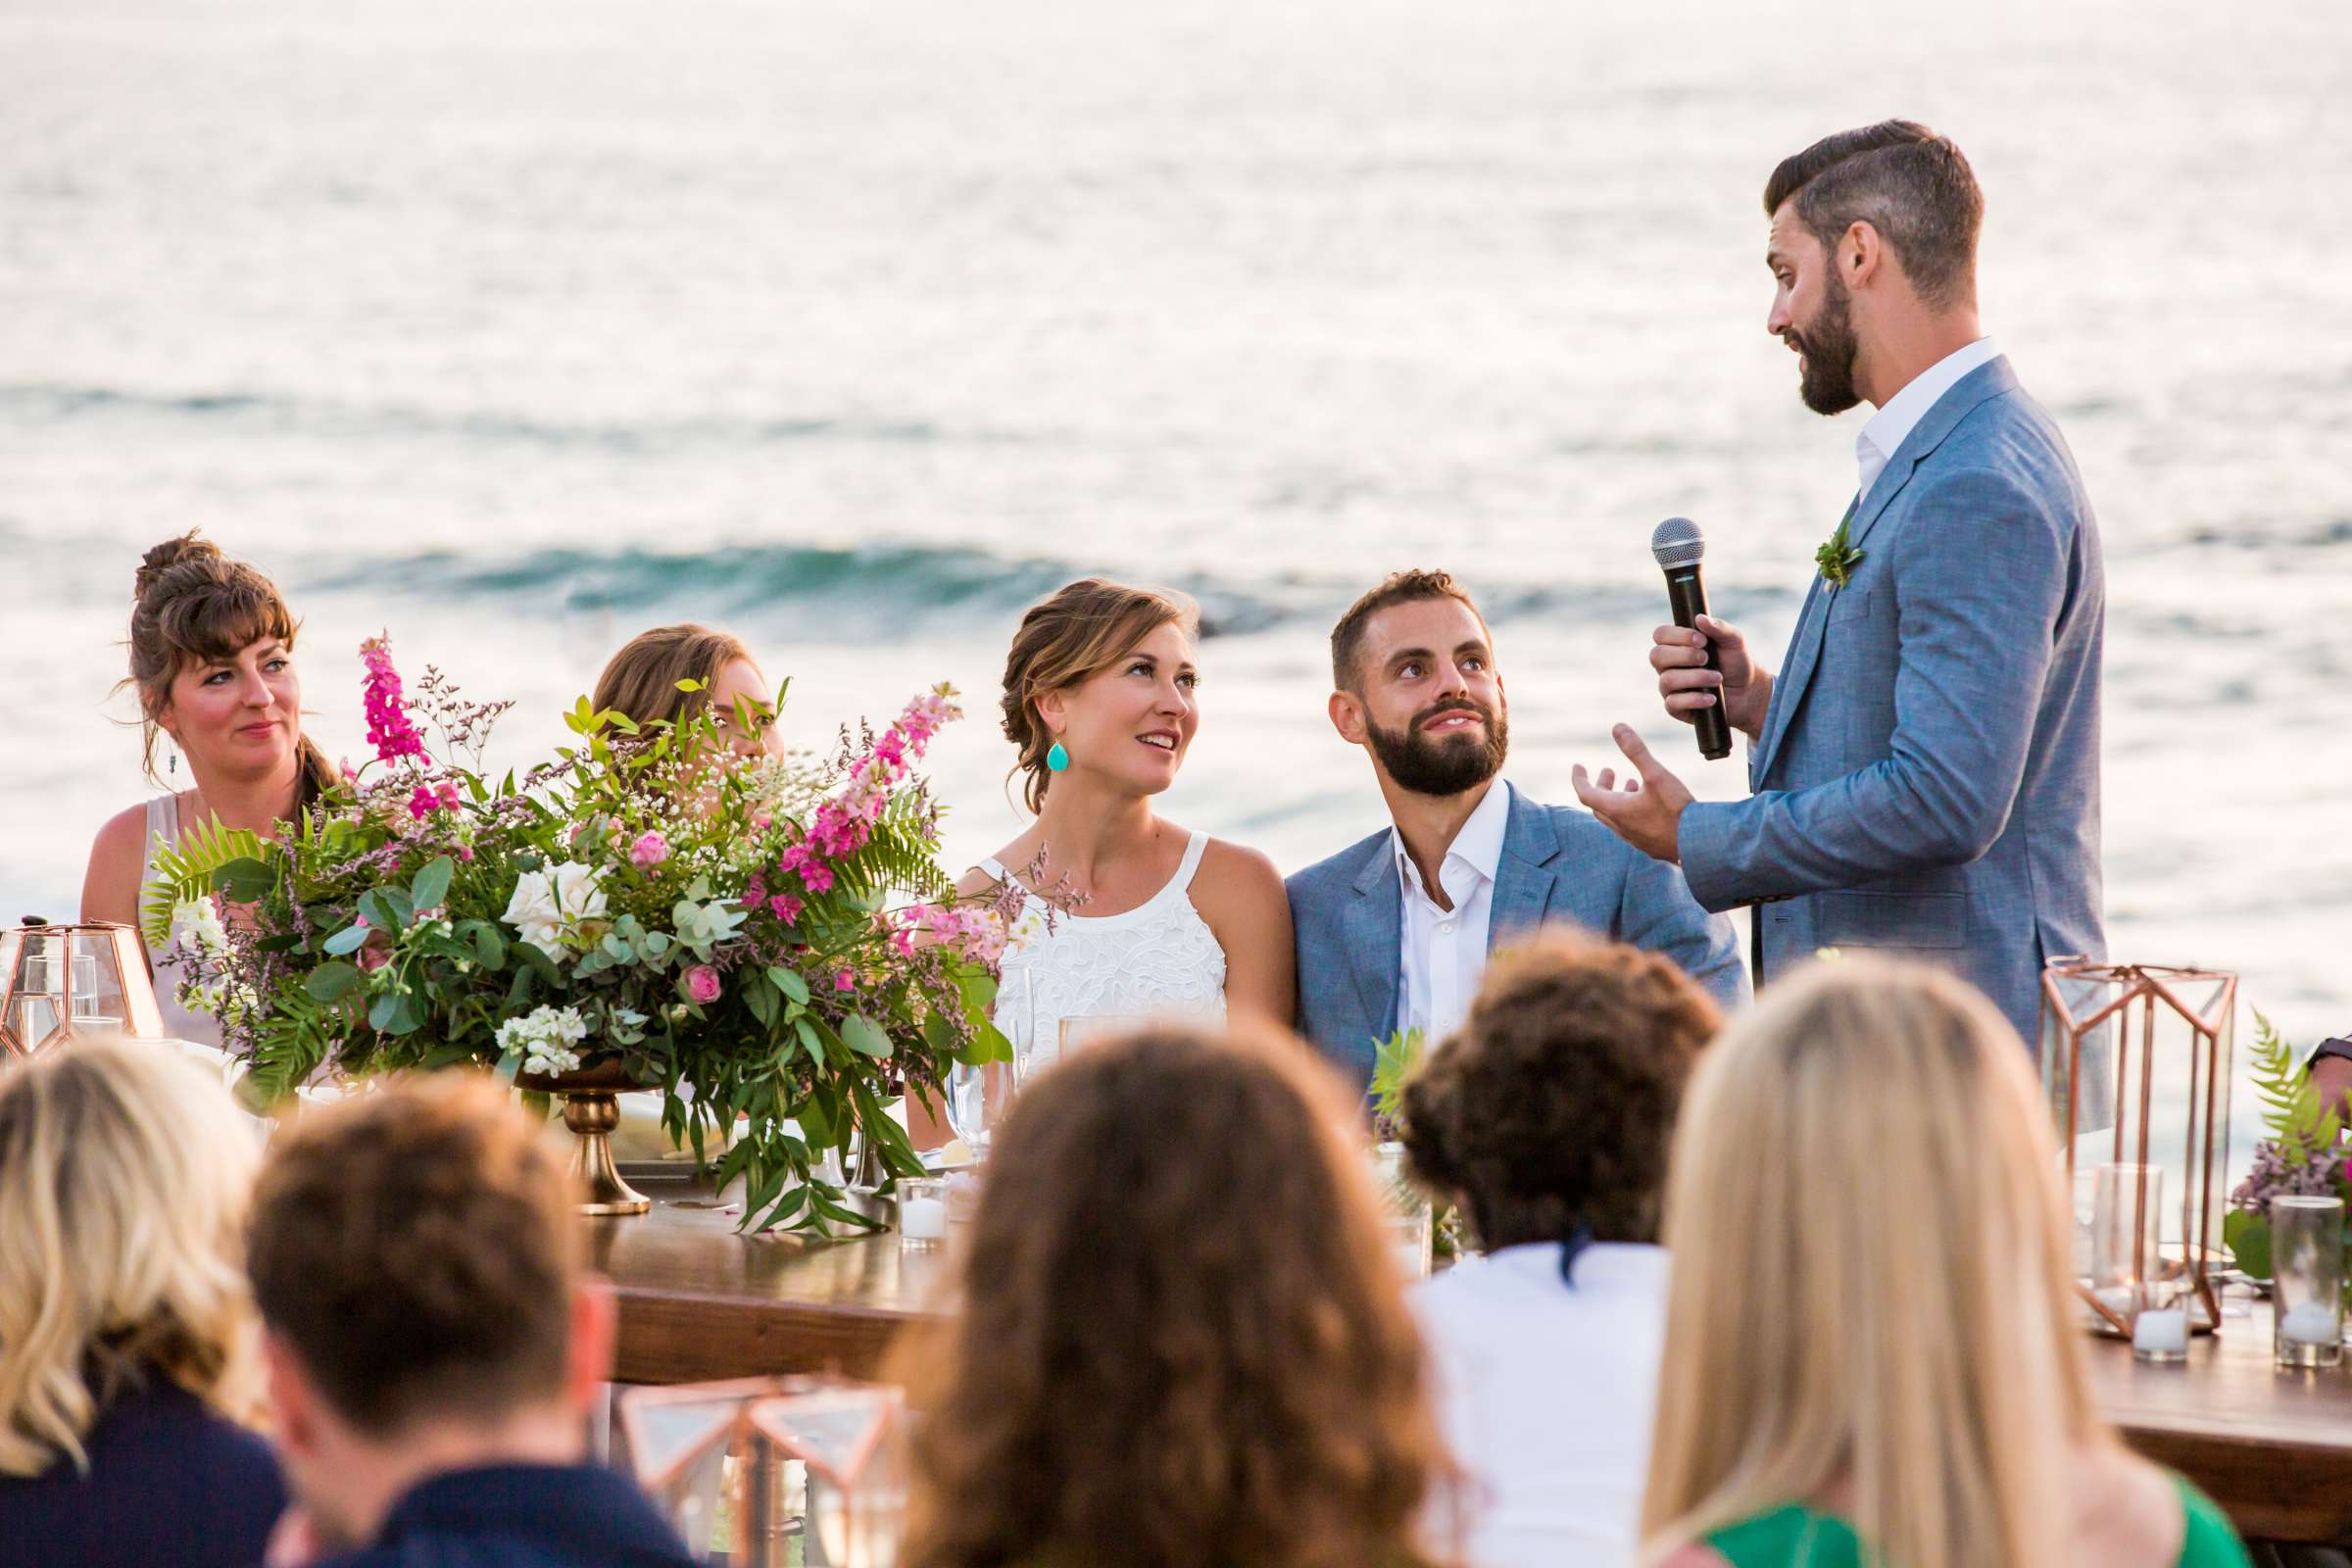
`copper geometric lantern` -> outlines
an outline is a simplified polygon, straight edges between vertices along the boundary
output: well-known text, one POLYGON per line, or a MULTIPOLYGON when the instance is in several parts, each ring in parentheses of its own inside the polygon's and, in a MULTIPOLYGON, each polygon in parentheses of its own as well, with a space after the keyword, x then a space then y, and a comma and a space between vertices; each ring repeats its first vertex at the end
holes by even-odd
POLYGON ((137 930, 124 924, 53 925, 33 921, 0 931, 0 1054, 32 1055, 82 1040, 123 1037, 163 1039, 164 1026, 137 930))
MULTIPOLYGON (((2041 978, 2039 1064, 2044 1097, 2064 1148, 2069 1191, 2075 1192, 2077 1166, 2134 1165, 2164 1169, 2166 1197, 2178 1194, 2178 1209, 2168 1203, 2160 1231, 2165 1251, 2177 1246, 2193 1293, 2186 1304, 2191 1332, 2214 1332, 2222 1319, 2212 1274, 2229 1257, 2223 1244, 2237 976, 2230 972, 2172 966, 2110 963, 2070 956, 2050 959, 2041 978)), ((2128 1333, 2128 1326, 2079 1279, 2078 1286, 2104 1330, 2128 1333)))

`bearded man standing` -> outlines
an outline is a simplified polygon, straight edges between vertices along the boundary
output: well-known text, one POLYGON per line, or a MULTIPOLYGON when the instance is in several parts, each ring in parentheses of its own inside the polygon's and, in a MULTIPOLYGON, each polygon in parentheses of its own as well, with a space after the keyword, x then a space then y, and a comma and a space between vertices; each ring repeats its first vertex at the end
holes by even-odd
POLYGON ((1780 673, 1765 668, 1736 629, 1716 620, 1655 630, 1650 658, 1668 712, 1683 720, 1714 705, 1750 740, 1748 799, 1699 804, 1626 725, 1615 733, 1640 779, 1575 776, 1579 798, 1633 846, 1681 869, 1708 909, 1756 905, 1760 986, 1822 947, 1883 949, 1950 968, 1987 994, 2031 1043, 2044 961, 2063 955, 2103 957, 2099 742, 2105 580, 2096 524, 2067 444, 1979 325, 1974 266, 1984 202, 1972 170, 1953 142, 1912 122, 1892 121, 1829 137, 1780 164, 1765 187, 1769 266, 1777 286, 1767 327, 1799 355, 1801 399, 1824 416, 1869 401, 1878 410, 1857 437, 1858 490, 1827 543, 1780 673))
POLYGON ((1498 777, 1509 739, 1505 694, 1487 626, 1470 595, 1445 571, 1396 572, 1352 605, 1332 632, 1334 685, 1327 712, 1342 738, 1365 749, 1394 824, 1287 880, 1297 938, 1300 1030, 1352 1083, 1368 1085, 1378 1044, 1401 1028, 1421 1028, 1433 1043, 1461 1023, 1492 948, 1546 922, 1569 922, 1600 937, 1657 952, 1681 966, 1728 1007, 1745 997, 1746 983, 1731 922, 1698 906, 1678 870, 1629 850, 1584 810, 1537 804, 1498 777))

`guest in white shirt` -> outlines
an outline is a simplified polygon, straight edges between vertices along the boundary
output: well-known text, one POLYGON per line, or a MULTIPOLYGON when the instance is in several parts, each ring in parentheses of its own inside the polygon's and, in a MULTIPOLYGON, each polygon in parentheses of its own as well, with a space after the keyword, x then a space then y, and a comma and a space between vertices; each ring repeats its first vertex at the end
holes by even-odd
POLYGON ((1438 1510, 1459 1515, 1468 1568, 1633 1563, 1666 1302, 1667 1255, 1654 1244, 1671 1136, 1686 1080, 1722 1018, 1711 997, 1669 961, 1622 944, 1604 945, 1553 932, 1497 952, 1459 1034, 1437 1050, 1405 1095, 1405 1141, 1415 1176, 1434 1191, 1457 1196, 1487 1252, 1418 1286, 1415 1303, 1433 1353, 1442 1428, 1465 1474, 1465 1494, 1438 1510))

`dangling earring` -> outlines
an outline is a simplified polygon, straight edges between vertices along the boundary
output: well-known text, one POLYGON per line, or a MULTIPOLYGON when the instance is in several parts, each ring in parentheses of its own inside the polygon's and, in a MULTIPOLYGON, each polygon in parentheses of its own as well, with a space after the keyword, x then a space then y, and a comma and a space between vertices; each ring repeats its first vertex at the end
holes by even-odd
POLYGON ((1047 754, 1046 764, 1051 772, 1059 773, 1067 770, 1071 761, 1070 756, 1061 742, 1057 739, 1047 754))
POLYGON ((168 753, 168 773, 175 778, 178 756, 176 744, 169 746, 168 753))

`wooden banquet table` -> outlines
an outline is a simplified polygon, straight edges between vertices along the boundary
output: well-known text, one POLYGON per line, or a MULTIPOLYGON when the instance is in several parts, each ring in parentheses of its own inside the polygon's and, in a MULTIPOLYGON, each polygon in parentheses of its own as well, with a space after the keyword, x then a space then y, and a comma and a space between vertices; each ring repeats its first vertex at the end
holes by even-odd
MULTIPOLYGON (((685 1185, 638 1180, 656 1206, 644 1217, 587 1220, 593 1265, 613 1283, 620 1308, 616 1381, 661 1384, 776 1373, 827 1371, 857 1377, 879 1377, 893 1337, 934 1308, 946 1271, 941 1253, 904 1251, 895 1234, 821 1242, 737 1236, 731 1216, 685 1185)), ((2352 1364, 2325 1373, 2280 1374, 2272 1368, 2270 1307, 2258 1301, 2249 1316, 2226 1319, 2222 1335, 2197 1339, 2184 1366, 2141 1367, 2120 1342, 2095 1342, 2089 1359, 2095 1400, 2136 1450, 2184 1474, 2213 1496, 2249 1538, 2352 1545, 2352 1364)))

